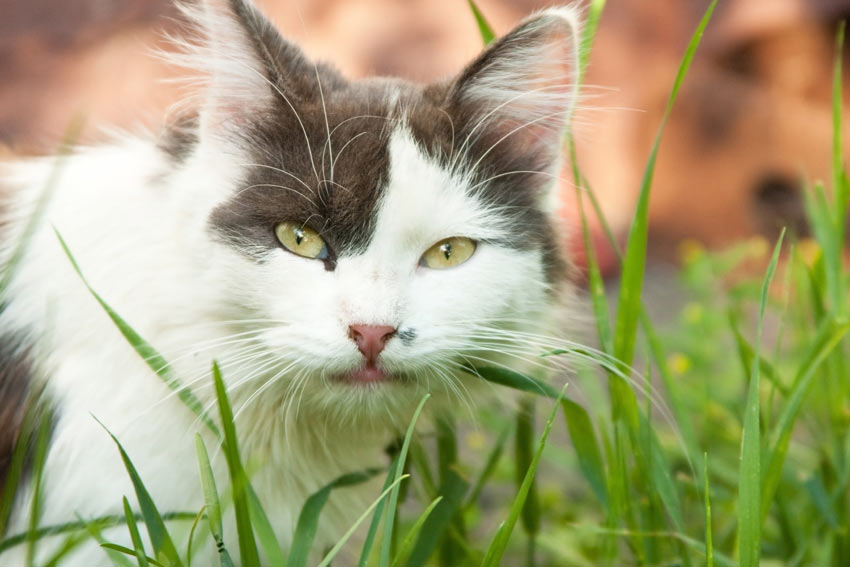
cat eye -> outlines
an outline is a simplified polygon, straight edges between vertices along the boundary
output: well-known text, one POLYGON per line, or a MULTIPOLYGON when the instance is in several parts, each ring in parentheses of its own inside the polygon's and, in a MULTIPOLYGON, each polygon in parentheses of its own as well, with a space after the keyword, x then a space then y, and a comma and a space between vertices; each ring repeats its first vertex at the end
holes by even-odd
POLYGON ((299 256, 311 259, 318 259, 325 260, 328 256, 328 249, 324 241, 317 231, 297 223, 287 221, 279 223, 275 228, 275 233, 282 246, 289 251, 299 256))
POLYGON ((452 237, 440 241, 435 244, 425 252, 420 260, 419 265, 433 269, 445 269, 454 267, 467 261, 474 254, 477 245, 475 241, 465 237, 452 237))

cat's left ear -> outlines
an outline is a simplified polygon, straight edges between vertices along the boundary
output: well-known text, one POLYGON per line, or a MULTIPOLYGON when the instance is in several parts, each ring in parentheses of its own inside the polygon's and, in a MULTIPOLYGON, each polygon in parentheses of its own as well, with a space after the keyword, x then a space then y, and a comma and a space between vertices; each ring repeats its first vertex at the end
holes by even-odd
POLYGON ((577 78, 580 20, 578 11, 572 8, 554 8, 533 15, 490 46, 462 72, 449 91, 450 112, 456 124, 460 124, 461 136, 473 156, 483 159, 484 153, 508 156, 522 160, 536 171, 549 171, 556 167, 561 153, 561 144, 577 95, 577 78))
POLYGON ((201 0, 200 5, 184 9, 200 29, 201 39, 199 45, 193 48, 185 65, 200 68, 207 86, 201 112, 202 128, 216 133, 231 126, 239 127, 279 108, 285 108, 296 115, 298 106, 318 92, 318 80, 327 90, 343 79, 334 70, 310 62, 299 48, 283 38, 271 23, 247 0, 201 0))

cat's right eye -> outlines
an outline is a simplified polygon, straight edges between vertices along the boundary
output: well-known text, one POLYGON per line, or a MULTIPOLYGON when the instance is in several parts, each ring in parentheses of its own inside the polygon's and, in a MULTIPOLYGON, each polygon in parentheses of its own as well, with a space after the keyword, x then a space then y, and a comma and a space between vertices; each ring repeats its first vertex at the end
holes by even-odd
POLYGON ((324 241, 318 232, 302 224, 286 221, 278 224, 275 228, 275 233, 282 246, 287 250, 297 255, 310 259, 318 259, 323 260, 328 258, 328 248, 324 241))

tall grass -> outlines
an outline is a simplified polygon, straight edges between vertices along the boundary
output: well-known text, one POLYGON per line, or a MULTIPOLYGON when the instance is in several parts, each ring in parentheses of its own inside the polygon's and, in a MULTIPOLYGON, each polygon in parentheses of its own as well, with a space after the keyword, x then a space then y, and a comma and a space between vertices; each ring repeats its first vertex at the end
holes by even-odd
MULTIPOLYGON (((659 330, 652 324, 641 299, 648 237, 648 209, 655 161, 664 127, 714 7, 712 2, 688 46, 646 167, 628 240, 620 254, 622 269, 614 314, 588 236, 585 206, 604 216, 580 170, 574 168, 588 261, 588 287, 602 353, 618 362, 579 366, 576 380, 590 401, 579 404, 571 386, 560 391, 541 379, 490 366, 467 370, 492 383, 524 392, 515 417, 484 409, 478 418, 483 427, 460 433, 449 416, 438 415, 434 440, 417 437, 414 427, 425 400, 416 409, 397 456, 386 470, 352 471, 317 491, 305 502, 287 550, 278 543, 239 454, 232 414, 217 365, 210 372, 218 398, 218 420, 202 412, 196 399, 169 373, 159 354, 90 288, 125 337, 158 374, 222 441, 230 477, 215 478, 202 440, 195 447, 205 504, 201 510, 158 510, 119 439, 115 440, 136 492, 123 500, 123 516, 89 519, 58 526, 39 526, 39 499, 35 498, 28 532, 5 534, 9 498, 19 475, 9 475, 0 511, 0 551, 26 544, 31 559, 45 536, 65 536, 48 563, 55 565, 84 538, 93 537, 104 546, 104 559, 118 565, 192 565, 191 547, 182 553, 171 531, 178 520, 215 542, 221 567, 230 567, 238 556, 243 565, 302 566, 314 561, 327 566, 345 546, 360 566, 473 565, 756 565, 770 561, 791 565, 850 565, 850 374, 847 334, 850 330, 845 234, 850 185, 842 159, 841 56, 844 26, 837 34, 833 110, 833 173, 829 188, 817 182, 807 192, 807 212, 813 239, 779 238, 769 259, 764 241, 749 241, 715 254, 691 243, 683 248, 681 279, 692 296, 673 324, 659 330), (333 490, 363 482, 383 474, 384 484, 353 527, 323 555, 314 542, 324 505, 333 490), (223 542, 221 514, 224 507, 236 511, 239 550, 228 550, 223 542), (101 530, 122 523, 129 530, 132 549, 105 542, 101 530), (765 265, 766 275, 741 276, 741 269, 756 260, 765 265), (366 541, 356 547, 348 541, 357 526, 365 527, 366 541), (534 431, 538 408, 550 415, 540 435, 534 431), (657 376, 664 388, 664 402, 651 395, 659 387, 657 376), (609 381, 607 394, 595 387, 603 377, 609 381), (143 523, 148 541, 139 535, 143 523)), ((21 448, 34 443, 36 480, 43 460, 44 418, 29 415, 21 448)), ((590 3, 588 31, 582 41, 581 76, 604 0, 590 3)), ((484 42, 494 38, 483 13, 470 1, 484 42)), ((24 450, 14 456, 20 469, 24 450)))

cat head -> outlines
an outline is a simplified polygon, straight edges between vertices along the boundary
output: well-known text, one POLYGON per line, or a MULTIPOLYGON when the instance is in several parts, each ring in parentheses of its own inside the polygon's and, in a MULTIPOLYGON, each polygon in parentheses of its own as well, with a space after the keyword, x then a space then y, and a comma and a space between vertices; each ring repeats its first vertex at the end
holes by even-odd
POLYGON ((578 14, 568 7, 536 13, 491 45, 456 77, 426 87, 392 79, 348 80, 328 65, 312 63, 244 0, 209 0, 194 16, 207 38, 189 54, 188 64, 200 68, 206 80, 197 129, 170 150, 183 171, 190 206, 202 215, 203 232, 212 249, 204 259, 222 289, 229 319, 244 318, 256 361, 224 366, 226 380, 237 381, 251 375, 252 391, 300 396, 329 410, 385 414, 388 407, 420 399, 424 391, 464 390, 456 375, 460 365, 491 360, 499 349, 521 356, 541 348, 528 340, 567 280, 556 218, 556 187, 562 140, 576 96, 578 14))

